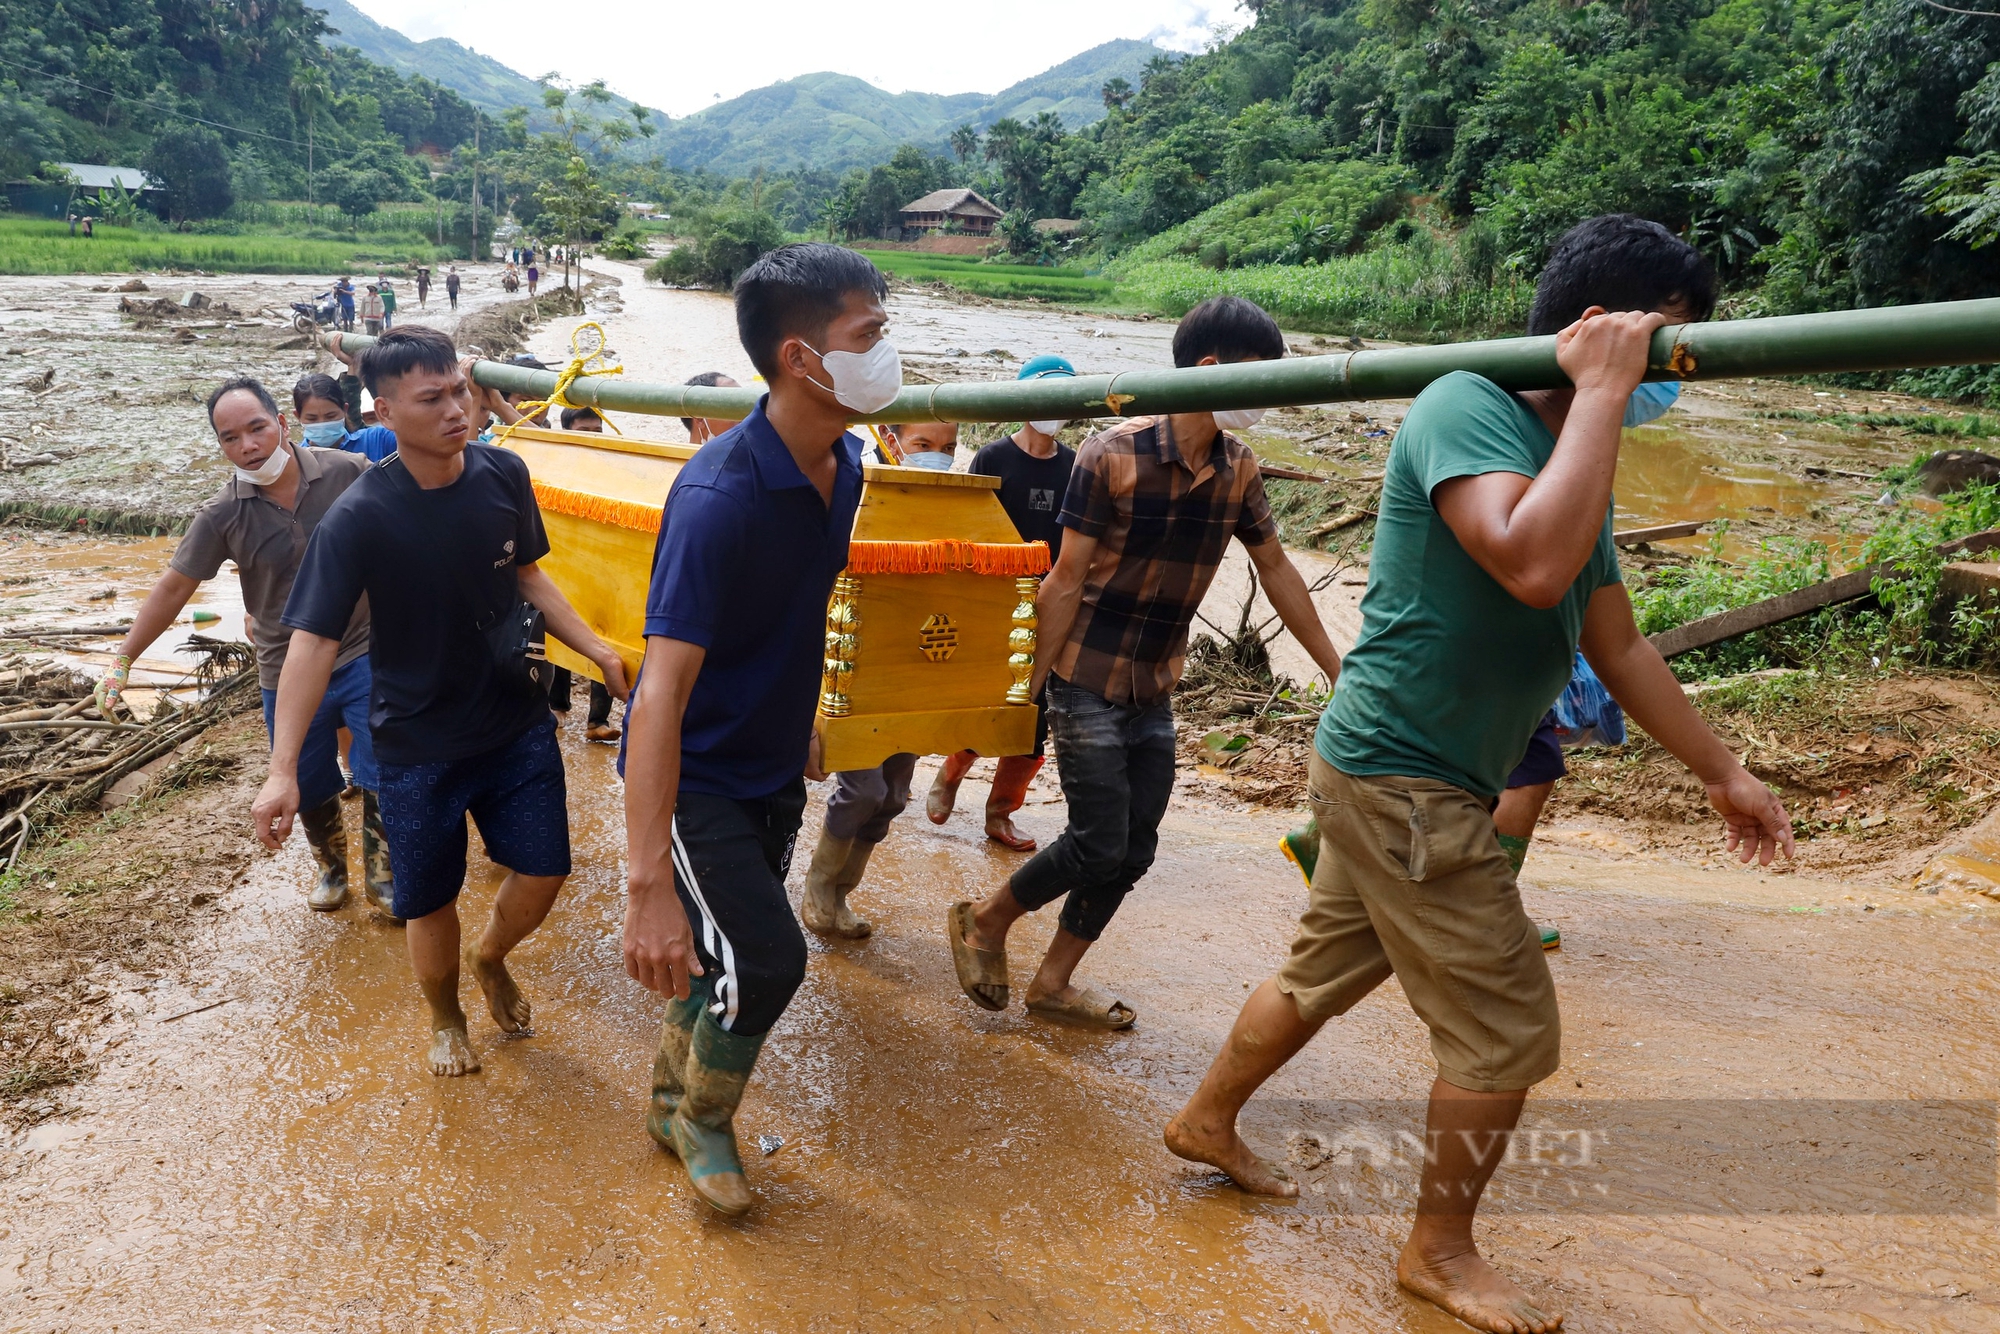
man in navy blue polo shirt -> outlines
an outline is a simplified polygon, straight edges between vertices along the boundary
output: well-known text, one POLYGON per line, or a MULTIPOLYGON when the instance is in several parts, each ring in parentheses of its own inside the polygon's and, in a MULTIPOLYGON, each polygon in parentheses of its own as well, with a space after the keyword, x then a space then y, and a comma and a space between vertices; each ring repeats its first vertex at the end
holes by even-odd
POLYGON ((844 429, 851 419, 886 407, 901 385, 899 354, 884 338, 884 278, 864 257, 840 247, 812 242, 771 251, 743 273, 734 290, 740 340, 771 389, 747 420, 711 439, 680 471, 665 505, 647 607, 645 665, 628 711, 624 760, 629 859, 624 951, 628 973, 669 1000, 654 1072, 647 1131, 683 1160, 697 1193, 719 1212, 740 1216, 753 1204, 737 1150, 732 1119, 763 1043, 805 976, 806 947, 783 884, 802 815, 829 592, 846 559, 861 484, 860 441, 844 429))

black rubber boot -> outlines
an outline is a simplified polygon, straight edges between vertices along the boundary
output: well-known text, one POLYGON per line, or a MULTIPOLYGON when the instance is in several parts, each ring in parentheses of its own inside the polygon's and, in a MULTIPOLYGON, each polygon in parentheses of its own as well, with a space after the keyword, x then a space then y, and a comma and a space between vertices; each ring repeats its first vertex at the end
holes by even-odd
POLYGON ((363 790, 362 844, 364 872, 364 894, 375 911, 399 925, 403 919, 395 915, 393 876, 386 834, 382 824, 378 798, 375 792, 363 790))
POLYGON ((308 899, 308 906, 317 911, 333 911, 342 907, 348 896, 347 843, 339 800, 337 796, 308 811, 301 812, 299 820, 320 870, 319 880, 308 899))

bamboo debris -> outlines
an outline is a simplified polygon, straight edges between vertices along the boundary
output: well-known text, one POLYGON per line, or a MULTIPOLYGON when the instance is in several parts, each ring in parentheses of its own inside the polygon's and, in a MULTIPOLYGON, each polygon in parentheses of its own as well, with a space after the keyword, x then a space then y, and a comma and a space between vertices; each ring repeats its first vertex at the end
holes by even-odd
POLYGON ((110 786, 128 774, 179 748, 217 723, 254 706, 258 699, 255 661, 247 645, 191 635, 187 646, 204 655, 193 676, 202 693, 196 702, 183 706, 165 695, 151 718, 141 723, 116 705, 117 717, 103 717, 96 708, 92 679, 51 658, 13 653, 0 660, 0 875, 13 870, 38 832, 50 828, 70 812, 96 802, 110 786))

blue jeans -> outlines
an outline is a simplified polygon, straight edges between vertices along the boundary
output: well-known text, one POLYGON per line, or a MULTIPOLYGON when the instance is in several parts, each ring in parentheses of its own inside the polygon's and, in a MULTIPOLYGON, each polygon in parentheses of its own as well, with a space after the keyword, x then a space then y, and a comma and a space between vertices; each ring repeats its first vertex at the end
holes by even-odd
POLYGON ((1068 810, 1068 824, 1061 836, 1022 866, 1010 879, 1010 893, 1030 912, 1067 894, 1060 920, 1062 927, 1081 939, 1095 942, 1137 880, 1149 870, 1157 850, 1159 825, 1171 797, 1175 767, 1174 722, 1168 700, 1148 705, 1116 704, 1052 675, 1046 686, 1046 714, 1068 810))
MULTIPOLYGON (((310 723, 299 756, 298 775, 301 811, 312 810, 340 793, 345 785, 339 766, 337 729, 345 725, 352 735, 348 762, 356 786, 371 791, 378 790, 379 780, 369 725, 372 678, 367 654, 333 671, 321 704, 310 723)), ((262 691, 267 737, 273 732, 276 692, 267 688, 262 691)))

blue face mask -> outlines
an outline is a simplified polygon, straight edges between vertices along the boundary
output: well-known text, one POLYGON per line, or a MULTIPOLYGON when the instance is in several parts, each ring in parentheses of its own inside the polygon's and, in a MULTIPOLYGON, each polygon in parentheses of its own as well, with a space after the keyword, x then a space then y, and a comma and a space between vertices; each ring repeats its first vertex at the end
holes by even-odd
POLYGON ((903 461, 906 466, 938 471, 950 471, 954 460, 954 454, 936 451, 917 451, 907 455, 903 461))
POLYGON ((326 448, 338 447, 347 435, 346 423, 341 421, 302 424, 301 432, 305 444, 312 446, 326 448))
POLYGON ((1681 387, 1679 382, 1642 382, 1632 393, 1625 408, 1623 420, 1624 427, 1631 428, 1653 421, 1669 410, 1677 402, 1681 387))

